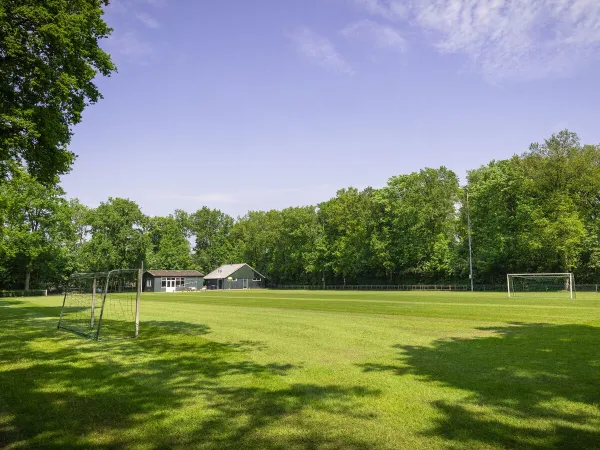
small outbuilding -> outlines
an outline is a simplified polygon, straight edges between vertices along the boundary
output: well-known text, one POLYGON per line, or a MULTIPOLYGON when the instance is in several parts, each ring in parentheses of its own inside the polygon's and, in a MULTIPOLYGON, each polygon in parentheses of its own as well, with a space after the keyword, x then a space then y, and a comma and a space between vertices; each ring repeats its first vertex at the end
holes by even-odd
POLYGON ((204 275, 196 270, 147 270, 143 276, 143 292, 165 292, 188 291, 193 291, 202 289, 204 282, 204 275))
POLYGON ((260 273, 246 263, 240 264, 231 264, 223 265, 205 276, 206 285, 207 289, 253 289, 265 287, 265 276, 260 273))

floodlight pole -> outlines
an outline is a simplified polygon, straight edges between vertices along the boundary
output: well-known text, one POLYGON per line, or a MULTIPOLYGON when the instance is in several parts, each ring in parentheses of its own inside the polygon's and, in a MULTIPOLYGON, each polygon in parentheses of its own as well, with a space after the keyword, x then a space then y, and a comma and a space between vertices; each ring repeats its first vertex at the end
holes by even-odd
POLYGON ((471 292, 475 291, 474 290, 473 274, 472 255, 472 243, 471 230, 470 215, 469 200, 468 185, 466 191, 467 214, 468 224, 468 233, 469 255, 469 273, 471 292))

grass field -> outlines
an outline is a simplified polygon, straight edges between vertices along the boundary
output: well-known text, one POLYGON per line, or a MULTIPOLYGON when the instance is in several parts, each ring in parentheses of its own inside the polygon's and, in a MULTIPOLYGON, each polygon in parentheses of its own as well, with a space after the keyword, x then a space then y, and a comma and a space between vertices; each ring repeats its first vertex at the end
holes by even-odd
POLYGON ((0 448, 209 448, 250 448, 273 449, 312 448, 366 449, 515 448, 600 448, 600 294, 580 294, 577 299, 507 299, 505 294, 464 293, 247 291, 142 295, 141 336, 136 340, 94 342, 55 328, 62 298, 0 299, 0 448))

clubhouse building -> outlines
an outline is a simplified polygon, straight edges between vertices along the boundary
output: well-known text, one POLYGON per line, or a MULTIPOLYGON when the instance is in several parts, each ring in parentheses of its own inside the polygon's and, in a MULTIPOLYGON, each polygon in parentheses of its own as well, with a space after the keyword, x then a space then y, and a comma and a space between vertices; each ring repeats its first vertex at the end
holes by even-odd
POLYGON ((265 277, 246 263, 240 264, 231 264, 223 265, 208 274, 204 277, 207 289, 219 290, 226 289, 256 289, 265 287, 265 277))

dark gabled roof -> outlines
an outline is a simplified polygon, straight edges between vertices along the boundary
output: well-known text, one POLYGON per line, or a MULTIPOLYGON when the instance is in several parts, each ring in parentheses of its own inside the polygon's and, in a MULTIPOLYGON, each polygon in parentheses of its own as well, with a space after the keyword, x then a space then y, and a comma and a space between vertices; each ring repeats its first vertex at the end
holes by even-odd
POLYGON ((228 277, 240 269, 245 266, 249 267, 251 269, 263 278, 267 278, 246 263, 242 263, 240 264, 229 264, 223 265, 206 275, 204 279, 224 279, 228 277))
POLYGON ((194 270, 147 270, 146 273, 148 273, 155 277, 203 277, 204 275, 198 271, 194 270))

